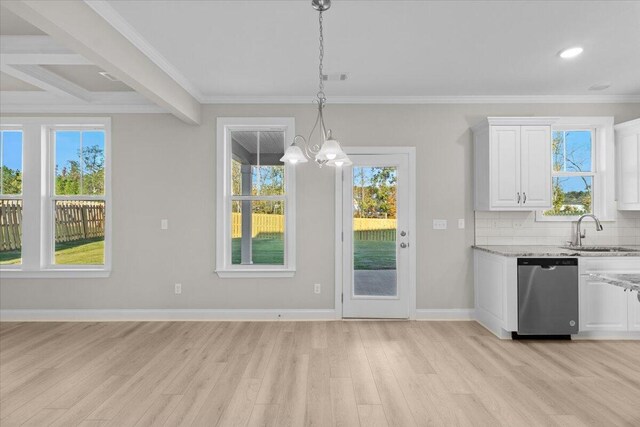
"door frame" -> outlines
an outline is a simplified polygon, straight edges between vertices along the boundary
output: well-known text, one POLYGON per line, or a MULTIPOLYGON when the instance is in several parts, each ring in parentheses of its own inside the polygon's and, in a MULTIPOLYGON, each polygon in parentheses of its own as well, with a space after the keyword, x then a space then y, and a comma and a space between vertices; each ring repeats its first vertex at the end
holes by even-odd
MULTIPOLYGON (((416 198, 417 194, 416 187, 416 147, 403 146, 393 147, 342 147, 347 155, 380 155, 399 154, 408 156, 409 165, 408 194, 409 198, 408 207, 408 227, 410 231, 409 235, 408 288, 409 320, 414 320, 416 316, 416 198)), ((343 241, 343 189, 343 168, 336 168, 335 179, 335 294, 335 316, 338 320, 343 318, 343 241)))

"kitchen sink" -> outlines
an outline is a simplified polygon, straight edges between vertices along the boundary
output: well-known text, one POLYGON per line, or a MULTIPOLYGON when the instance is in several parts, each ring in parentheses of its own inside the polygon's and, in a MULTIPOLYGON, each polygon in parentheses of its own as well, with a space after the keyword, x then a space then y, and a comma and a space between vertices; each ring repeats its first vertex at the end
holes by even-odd
POLYGON ((639 252, 635 249, 632 249, 623 247, 603 246, 564 246, 561 248, 585 252, 639 252))

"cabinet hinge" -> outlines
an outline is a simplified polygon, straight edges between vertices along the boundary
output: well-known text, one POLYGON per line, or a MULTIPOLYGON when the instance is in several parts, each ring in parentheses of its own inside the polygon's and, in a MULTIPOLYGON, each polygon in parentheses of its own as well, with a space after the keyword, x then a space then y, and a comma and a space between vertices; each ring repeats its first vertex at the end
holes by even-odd
POLYGON ((343 243, 344 239, 344 232, 341 232, 341 240, 343 243))
POLYGON ((344 295, 342 292, 341 297, 341 302, 344 302, 344 295))

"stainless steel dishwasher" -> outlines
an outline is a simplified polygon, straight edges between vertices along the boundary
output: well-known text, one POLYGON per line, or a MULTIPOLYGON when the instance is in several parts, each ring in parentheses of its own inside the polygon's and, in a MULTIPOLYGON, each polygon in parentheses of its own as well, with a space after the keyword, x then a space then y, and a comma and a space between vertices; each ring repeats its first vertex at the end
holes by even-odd
POLYGON ((579 279, 578 262, 577 258, 518 258, 518 335, 569 335, 578 333, 578 283, 579 279))

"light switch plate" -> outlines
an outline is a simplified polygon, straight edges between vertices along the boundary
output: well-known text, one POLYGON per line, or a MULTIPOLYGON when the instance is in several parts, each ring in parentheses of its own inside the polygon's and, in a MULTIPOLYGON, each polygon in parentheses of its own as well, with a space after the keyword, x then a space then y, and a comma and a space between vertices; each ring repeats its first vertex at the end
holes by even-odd
POLYGON ((434 219, 433 222, 433 229, 436 230, 442 230, 447 229, 447 220, 439 219, 434 219))
POLYGON ((168 220, 166 219, 162 219, 161 222, 161 230, 167 230, 168 228, 168 220))
POLYGON ((458 229, 464 229, 465 227, 465 220, 464 218, 460 218, 459 220, 458 218, 458 229))

